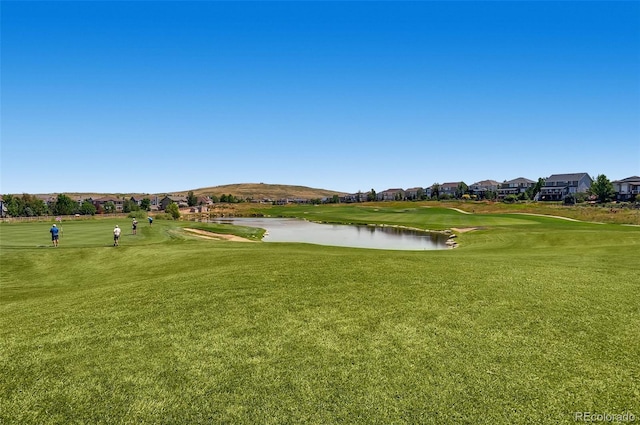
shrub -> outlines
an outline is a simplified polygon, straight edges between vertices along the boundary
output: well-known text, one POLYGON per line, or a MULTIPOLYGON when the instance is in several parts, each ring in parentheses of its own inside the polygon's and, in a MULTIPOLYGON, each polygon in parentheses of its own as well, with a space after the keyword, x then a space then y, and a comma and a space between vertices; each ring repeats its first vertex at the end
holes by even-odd
POLYGON ((517 195, 513 194, 512 194, 505 196, 505 198, 503 200, 504 203, 514 203, 518 200, 517 195))
POLYGON ((164 213, 158 213, 153 216, 154 220, 173 220, 173 218, 170 214, 164 213))
POLYGON ((180 213, 178 205, 174 203, 170 203, 165 210, 166 213, 171 215, 172 219, 176 219, 180 218, 180 213))
POLYGON ((148 215, 146 211, 139 210, 137 211, 133 211, 129 213, 127 217, 130 218, 135 218, 139 220, 144 220, 146 219, 148 215))

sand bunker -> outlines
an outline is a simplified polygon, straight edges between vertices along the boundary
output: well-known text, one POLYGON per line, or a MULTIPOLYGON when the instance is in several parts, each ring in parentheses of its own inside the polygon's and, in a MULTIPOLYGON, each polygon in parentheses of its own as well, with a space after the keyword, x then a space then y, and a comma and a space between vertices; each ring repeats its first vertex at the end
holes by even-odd
POLYGON ((465 228, 451 228, 452 231, 460 233, 464 233, 476 230, 480 230, 482 228, 478 227, 467 227, 465 228))
POLYGON ((220 234, 203 230, 190 228, 183 228, 186 232, 192 233, 199 237, 207 239, 221 240, 225 240, 237 242, 256 242, 249 239, 243 238, 239 236, 226 234, 220 234))

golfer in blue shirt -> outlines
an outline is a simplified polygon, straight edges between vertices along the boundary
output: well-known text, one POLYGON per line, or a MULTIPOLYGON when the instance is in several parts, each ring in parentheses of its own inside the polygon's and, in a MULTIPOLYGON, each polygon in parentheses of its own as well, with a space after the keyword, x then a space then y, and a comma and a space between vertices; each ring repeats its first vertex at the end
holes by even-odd
POLYGON ((56 225, 57 224, 53 224, 52 228, 50 230, 52 241, 54 247, 57 247, 59 242, 59 230, 56 225))

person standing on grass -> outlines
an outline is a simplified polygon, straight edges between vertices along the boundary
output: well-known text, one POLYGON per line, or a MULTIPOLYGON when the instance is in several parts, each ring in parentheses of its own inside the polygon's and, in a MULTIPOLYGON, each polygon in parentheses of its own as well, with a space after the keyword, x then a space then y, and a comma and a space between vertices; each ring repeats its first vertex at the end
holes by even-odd
POLYGON ((54 247, 58 247, 59 239, 59 230, 56 225, 57 224, 53 224, 52 228, 50 230, 52 241, 54 247))
POLYGON ((136 218, 133 218, 132 225, 132 234, 135 235, 137 234, 137 226, 138 222, 137 222, 136 218))
POLYGON ((151 227, 153 220, 153 219, 150 215, 148 218, 149 224, 151 227))
POLYGON ((115 225, 115 227, 113 231, 114 239, 114 246, 119 246, 119 239, 121 232, 121 230, 118 225, 115 225))

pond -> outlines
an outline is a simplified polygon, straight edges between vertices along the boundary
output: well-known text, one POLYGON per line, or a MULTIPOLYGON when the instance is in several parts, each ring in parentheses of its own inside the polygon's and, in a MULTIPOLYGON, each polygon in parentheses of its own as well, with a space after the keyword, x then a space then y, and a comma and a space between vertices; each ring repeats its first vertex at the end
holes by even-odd
POLYGON ((446 244, 448 238, 445 234, 389 227, 360 225, 322 224, 294 218, 222 218, 211 221, 218 223, 232 224, 266 229, 266 233, 263 239, 264 242, 297 242, 324 245, 376 249, 401 250, 432 250, 449 248, 446 244))

